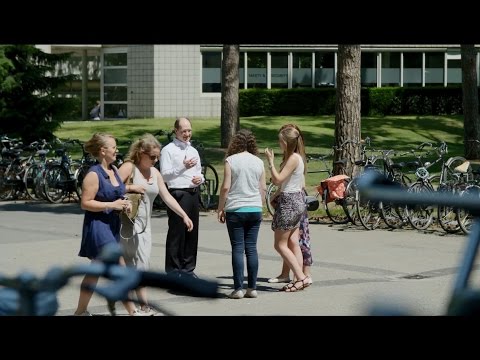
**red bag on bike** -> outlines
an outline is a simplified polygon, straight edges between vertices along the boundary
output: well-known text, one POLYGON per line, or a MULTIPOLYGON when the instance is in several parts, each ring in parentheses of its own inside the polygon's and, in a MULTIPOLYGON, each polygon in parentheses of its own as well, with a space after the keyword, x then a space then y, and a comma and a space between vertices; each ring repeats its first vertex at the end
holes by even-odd
POLYGON ((324 190, 328 188, 328 197, 326 200, 327 203, 333 201, 337 199, 343 199, 345 195, 345 189, 346 191, 345 183, 345 179, 349 178, 348 176, 341 174, 342 175, 337 175, 326 179, 321 182, 319 186, 317 186, 317 190, 323 198, 324 190))

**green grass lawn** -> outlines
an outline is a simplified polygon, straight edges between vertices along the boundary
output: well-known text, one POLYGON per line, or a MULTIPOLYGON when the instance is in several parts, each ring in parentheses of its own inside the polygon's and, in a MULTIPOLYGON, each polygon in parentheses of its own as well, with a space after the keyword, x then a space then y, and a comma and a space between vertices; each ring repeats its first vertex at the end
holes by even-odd
MULTIPOLYGON (((372 147, 380 149, 394 149, 400 151, 408 151, 422 142, 429 142, 436 144, 442 141, 448 142, 449 156, 463 155, 463 116, 405 116, 401 117, 362 117, 362 138, 369 136, 372 140, 372 147)), ((280 163, 281 153, 278 144, 278 130, 284 123, 295 123, 303 130, 305 137, 307 154, 327 154, 334 141, 334 116, 257 116, 253 117, 240 118, 241 127, 251 129, 256 136, 261 158, 265 161, 263 150, 266 146, 274 149, 276 162, 280 163)), ((77 121, 65 122, 55 135, 60 138, 77 138, 83 141, 88 140, 94 132, 109 132, 117 138, 120 152, 126 152, 130 142, 147 132, 153 133, 162 129, 167 130, 172 129, 174 120, 170 118, 160 119, 138 119, 111 121, 77 121)), ((193 138, 203 143, 207 160, 214 165, 218 172, 221 184, 223 177, 223 161, 225 150, 220 148, 220 120, 216 118, 192 118, 193 138)), ((320 174, 308 174, 306 180, 308 193, 313 192, 313 187, 325 177, 320 174)), ((307 170, 314 170, 321 165, 317 162, 310 162, 307 170)), ((159 139, 162 144, 168 140, 164 137, 159 139)))

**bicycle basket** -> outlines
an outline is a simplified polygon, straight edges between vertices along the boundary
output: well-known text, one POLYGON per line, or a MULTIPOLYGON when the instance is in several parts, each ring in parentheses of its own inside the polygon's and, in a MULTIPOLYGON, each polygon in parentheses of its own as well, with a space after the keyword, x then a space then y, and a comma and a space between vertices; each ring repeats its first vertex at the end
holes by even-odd
POLYGON ((423 179, 427 179, 429 177, 429 173, 427 169, 425 167, 421 167, 416 170, 415 175, 419 178, 423 179))

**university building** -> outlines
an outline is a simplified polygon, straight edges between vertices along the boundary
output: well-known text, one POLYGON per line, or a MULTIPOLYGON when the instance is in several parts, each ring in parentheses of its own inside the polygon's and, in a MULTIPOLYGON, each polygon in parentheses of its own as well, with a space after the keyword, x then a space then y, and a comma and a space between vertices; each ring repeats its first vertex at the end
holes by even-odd
MULTIPOLYGON (((128 118, 175 117, 181 115, 196 117, 220 117, 222 45, 100 45, 93 45, 36 45, 44 51, 52 53, 73 52, 71 61, 59 67, 58 72, 79 74, 81 78, 78 82, 70 84, 65 90, 64 96, 81 96, 84 117, 88 116, 88 99, 101 100, 104 118, 128 118)), ((361 83, 363 87, 396 87, 459 86, 461 82, 460 45, 361 45, 361 83)), ((337 45, 251 45, 240 45, 240 88, 304 88, 335 87, 337 64, 337 45)))

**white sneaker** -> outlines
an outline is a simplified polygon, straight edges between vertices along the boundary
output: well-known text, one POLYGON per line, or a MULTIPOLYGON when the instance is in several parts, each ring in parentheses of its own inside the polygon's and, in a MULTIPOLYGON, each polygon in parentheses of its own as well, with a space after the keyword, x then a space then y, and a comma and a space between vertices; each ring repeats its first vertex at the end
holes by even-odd
POLYGON ((276 277, 268 279, 268 283, 289 283, 291 281, 289 277, 288 276, 286 277, 276 277))
POLYGON ((142 310, 136 309, 135 309, 133 313, 132 312, 131 316, 152 316, 153 314, 143 312, 142 310))
POLYGON ((228 295, 227 296, 232 299, 242 299, 244 296, 243 290, 238 290, 234 291, 228 295))
POLYGON ((254 289, 250 289, 248 287, 245 295, 246 298, 257 298, 258 296, 257 291, 254 289))
POLYGON ((158 314, 158 311, 149 306, 145 306, 144 308, 139 310, 139 311, 143 312, 147 316, 154 316, 158 314))

